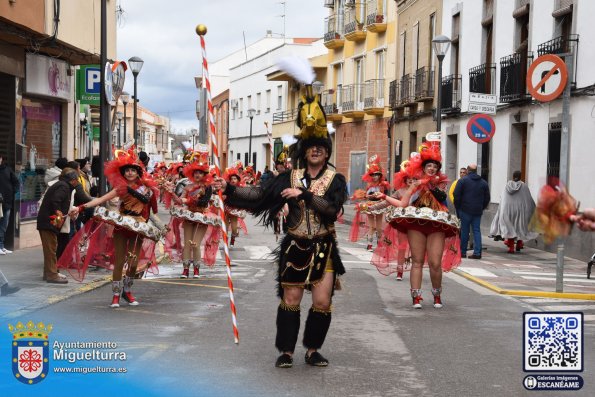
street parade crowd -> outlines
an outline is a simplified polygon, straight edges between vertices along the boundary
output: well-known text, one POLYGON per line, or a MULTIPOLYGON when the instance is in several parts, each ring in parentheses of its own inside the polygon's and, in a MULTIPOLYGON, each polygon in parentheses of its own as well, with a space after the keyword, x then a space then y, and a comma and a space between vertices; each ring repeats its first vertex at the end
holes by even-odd
MULTIPOLYGON (((181 162, 157 163, 150 174, 147 169, 148 156, 134 147, 114 151, 112 160, 105 163, 104 172, 111 190, 99 197, 92 191, 91 165, 87 159, 69 161, 61 158, 46 173, 47 189, 41 200, 37 222, 44 258, 43 279, 49 283, 68 284, 67 272, 75 280, 83 280, 89 267, 103 267, 112 271, 110 307, 119 308, 124 301, 131 306, 140 304, 133 291, 134 281, 145 272, 157 272, 159 262, 166 260, 182 263, 180 278, 197 278, 204 266, 213 266, 221 242, 223 221, 230 232, 229 246, 235 246, 241 232, 248 233, 244 220, 248 215, 258 217, 262 224, 272 228, 279 244, 273 254, 278 266, 276 277, 278 299, 275 346, 281 353, 274 364, 280 368, 291 368, 301 322, 301 303, 306 291, 310 293, 311 305, 307 311, 302 343, 306 349, 305 362, 313 366, 327 366, 329 361, 320 353, 331 324, 333 294, 341 288, 340 277, 345 273, 334 224, 342 217, 348 193, 346 180, 329 161, 333 148, 323 108, 312 91, 312 81, 301 81, 306 89, 298 108, 297 124, 300 131, 295 143, 284 149, 275 161, 275 170, 260 175, 249 165, 238 162, 226 168, 220 177, 210 164, 208 153, 189 151, 181 162), (166 225, 156 216, 160 201, 170 214, 170 221, 166 225), (224 208, 225 220, 218 210, 222 204, 224 208)), ((473 259, 481 258, 480 217, 490 201, 490 192, 473 163, 461 170, 461 178, 453 183, 450 199, 457 211, 450 212, 447 203, 449 182, 443 172, 439 142, 425 142, 400 167, 390 185, 378 155, 370 155, 367 170, 362 179, 366 187, 351 194, 356 209, 348 237, 353 242, 364 237, 374 265, 382 275, 396 274, 396 280, 402 280, 406 271, 410 272, 410 290, 413 308, 422 309, 423 268, 428 266, 434 309, 443 308, 442 274, 457 267, 468 250, 470 228, 473 232, 473 259)), ((491 227, 491 236, 505 242, 510 253, 522 250, 524 241, 538 236, 528 228, 536 208, 542 230, 555 228, 550 202, 560 197, 560 189, 549 192, 549 203, 535 202, 516 171, 503 193, 500 207, 491 227)), ((591 209, 577 215, 575 206, 568 217, 584 230, 593 230, 595 215, 591 209)), ((0 273, 3 294, 10 285, 0 273)), ((567 199, 568 209, 572 209, 572 200, 567 199)), ((7 182, 14 186, 10 172, 7 182)), ((0 249, 6 255, 2 239, 0 249)), ((1 179, 3 190, 8 184, 1 179)), ((0 166, 0 179, 5 169, 0 166)), ((6 196, 15 192, 1 192, 6 196)))

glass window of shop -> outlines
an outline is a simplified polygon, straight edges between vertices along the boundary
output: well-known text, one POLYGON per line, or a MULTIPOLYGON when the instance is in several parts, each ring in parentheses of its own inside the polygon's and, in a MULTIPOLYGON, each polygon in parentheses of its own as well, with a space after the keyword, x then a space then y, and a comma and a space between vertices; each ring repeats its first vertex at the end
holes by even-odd
POLYGON ((61 104, 59 103, 27 98, 23 98, 22 107, 22 128, 17 134, 17 149, 23 151, 16 157, 21 157, 22 167, 19 177, 21 182, 20 201, 20 220, 32 219, 36 218, 39 206, 38 202, 47 187, 45 177, 47 169, 53 167, 56 160, 60 157, 61 139, 61 104))

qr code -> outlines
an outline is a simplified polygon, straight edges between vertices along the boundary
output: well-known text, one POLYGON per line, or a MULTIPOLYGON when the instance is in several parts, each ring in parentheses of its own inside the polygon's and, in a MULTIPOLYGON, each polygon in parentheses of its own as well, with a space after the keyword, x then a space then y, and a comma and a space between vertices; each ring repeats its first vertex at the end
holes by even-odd
POLYGON ((564 371, 579 372, 583 370, 583 313, 557 312, 524 313, 524 371, 564 371))

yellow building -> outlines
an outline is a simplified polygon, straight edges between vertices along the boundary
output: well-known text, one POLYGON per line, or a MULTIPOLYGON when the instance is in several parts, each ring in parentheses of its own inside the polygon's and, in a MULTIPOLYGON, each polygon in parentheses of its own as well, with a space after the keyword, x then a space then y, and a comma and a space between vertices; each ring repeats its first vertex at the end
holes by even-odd
POLYGON ((324 43, 328 50, 326 88, 323 93, 323 103, 328 120, 333 123, 335 130, 335 163, 337 170, 345 175, 348 181, 350 192, 362 187, 361 177, 365 172, 368 158, 376 153, 381 159, 383 168, 386 169, 392 156, 389 143, 388 134, 392 113, 389 108, 389 82, 395 79, 394 60, 396 56, 396 6, 394 1, 382 0, 355 1, 351 0, 325 0, 325 6, 329 8, 329 15, 325 21, 324 43))

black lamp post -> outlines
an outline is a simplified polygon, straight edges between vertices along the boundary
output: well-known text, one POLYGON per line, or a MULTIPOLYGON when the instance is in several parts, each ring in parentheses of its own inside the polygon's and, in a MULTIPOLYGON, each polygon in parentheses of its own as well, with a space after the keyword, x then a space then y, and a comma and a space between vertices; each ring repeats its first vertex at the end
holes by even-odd
POLYGON ((120 150, 122 145, 121 138, 121 127, 123 115, 123 113, 119 111, 116 112, 116 117, 118 121, 118 129, 117 146, 120 150))
MULTIPOLYGON (((249 150, 248 163, 252 163, 252 150, 251 152, 252 144, 252 124, 253 118, 256 112, 256 110, 252 108, 251 108, 247 110, 248 117, 250 118, 250 122, 249 139, 249 150)), ((247 163, 246 166, 248 165, 247 163)))
POLYGON ((438 88, 437 95, 436 118, 436 124, 437 132, 441 131, 441 105, 442 85, 442 63, 446 53, 450 47, 451 41, 447 36, 443 35, 435 36, 432 41, 436 55, 438 59, 439 66, 438 67, 438 88))
POLYGON ((144 62, 140 57, 135 56, 128 59, 128 64, 132 71, 134 79, 134 96, 133 119, 133 131, 134 143, 136 147, 138 138, 137 115, 137 104, 138 100, 137 93, 137 77, 141 70, 143 66, 144 62))
POLYGON ((128 142, 127 141, 127 130, 126 126, 127 122, 126 113, 127 109, 127 105, 130 101, 130 97, 129 93, 125 92, 121 92, 123 93, 120 96, 120 100, 122 101, 123 105, 123 111, 124 129, 123 127, 124 143, 128 142))

